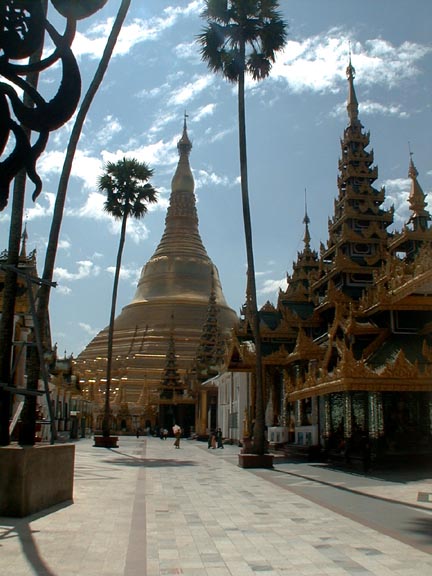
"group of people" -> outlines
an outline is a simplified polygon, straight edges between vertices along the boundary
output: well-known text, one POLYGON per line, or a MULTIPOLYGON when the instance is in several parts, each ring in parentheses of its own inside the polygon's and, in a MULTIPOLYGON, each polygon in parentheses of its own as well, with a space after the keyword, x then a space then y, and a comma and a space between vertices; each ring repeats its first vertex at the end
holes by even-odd
MULTIPOLYGON (((221 428, 218 428, 210 432, 208 439, 208 449, 224 448, 222 432, 221 428)), ((180 447, 180 441, 182 434, 182 428, 178 424, 174 424, 172 428, 172 432, 175 439, 174 443, 174 447, 179 450, 180 447)), ((161 427, 159 431, 159 435, 160 439, 165 440, 168 438, 168 429, 161 427)), ((138 428, 135 432, 138 439, 142 431, 138 428)))
POLYGON ((208 443, 208 449, 224 448, 223 443, 223 438, 221 428, 216 429, 218 430, 214 430, 209 434, 208 443))

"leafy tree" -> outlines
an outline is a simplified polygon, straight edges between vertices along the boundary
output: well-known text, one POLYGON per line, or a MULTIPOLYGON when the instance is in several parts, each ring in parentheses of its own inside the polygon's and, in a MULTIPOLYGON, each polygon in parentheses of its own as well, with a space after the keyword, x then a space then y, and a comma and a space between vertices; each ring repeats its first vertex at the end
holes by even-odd
POLYGON ((153 170, 146 164, 134 159, 123 158, 117 162, 108 162, 105 167, 105 172, 99 177, 99 190, 107 193, 107 199, 104 204, 104 210, 116 219, 121 220, 121 228, 114 279, 112 297, 110 319, 108 331, 108 343, 106 381, 103 426, 103 436, 108 437, 110 433, 109 421, 110 417, 110 396, 112 361, 114 326, 116 303, 122 256, 125 241, 127 221, 129 217, 140 219, 147 213, 147 204, 158 202, 156 196, 157 192, 148 181, 153 175, 153 170))
POLYGON ((279 2, 275 0, 206 0, 202 15, 207 21, 207 25, 198 37, 198 41, 201 47, 201 56, 211 70, 222 75, 230 82, 238 85, 238 112, 240 167, 243 216, 248 268, 247 273, 249 317, 255 342, 256 358, 256 391, 254 437, 254 452, 262 455, 265 451, 263 383, 261 341, 259 328, 253 248, 248 186, 247 151, 245 107, 245 76, 249 73, 256 82, 268 77, 275 59, 276 52, 282 49, 286 41, 287 27, 278 10, 279 2))
MULTIPOLYGON (((91 105, 102 82, 130 6, 131 0, 122 0, 120 5, 95 74, 81 103, 72 129, 58 186, 42 277, 44 282, 38 290, 37 313, 41 336, 45 334, 48 315, 51 285, 54 273, 55 262, 68 186, 75 154, 86 118, 91 105)), ((30 396, 27 400, 19 442, 23 445, 34 445, 36 405, 34 397, 30 396)), ((32 346, 30 353, 28 376, 28 388, 37 389, 40 372, 40 360, 37 348, 32 346)), ((93 11, 97 5, 90 0, 81 0, 81 9, 88 6, 88 11, 93 11)), ((100 0, 96 2, 101 5, 105 3, 100 0)))

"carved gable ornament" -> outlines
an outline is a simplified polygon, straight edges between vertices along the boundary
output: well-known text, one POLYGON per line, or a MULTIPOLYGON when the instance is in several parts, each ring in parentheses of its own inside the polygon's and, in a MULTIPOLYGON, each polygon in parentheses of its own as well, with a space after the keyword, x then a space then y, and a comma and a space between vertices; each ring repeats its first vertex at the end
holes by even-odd
POLYGON ((419 378, 419 372, 417 360, 414 365, 407 359, 402 349, 400 349, 396 355, 393 361, 386 364, 382 370, 377 370, 377 372, 381 378, 419 378))

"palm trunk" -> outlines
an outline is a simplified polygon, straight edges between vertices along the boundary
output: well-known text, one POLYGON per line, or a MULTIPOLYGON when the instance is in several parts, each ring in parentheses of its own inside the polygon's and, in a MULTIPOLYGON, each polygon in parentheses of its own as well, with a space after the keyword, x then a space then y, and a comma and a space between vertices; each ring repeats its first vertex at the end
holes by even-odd
POLYGON ((103 426, 102 424, 104 438, 110 436, 110 395, 111 383, 112 361, 114 326, 116 306, 118 287, 121 268, 121 263, 126 233, 126 227, 128 214, 126 211, 123 216, 119 246, 117 256, 115 275, 114 279, 112 297, 110 319, 108 333, 107 365, 104 409, 103 426))
MULTIPOLYGON (((256 366, 255 371, 256 394, 254 434, 253 443, 254 452, 258 454, 265 454, 263 391, 261 341, 257 303, 255 275, 252 235, 248 184, 245 107, 245 96, 244 92, 245 78, 244 68, 240 72, 238 86, 239 143, 240 157, 241 184, 244 226, 247 257, 247 277, 250 321, 252 325, 252 331, 255 343, 256 366)), ((244 42, 240 48, 240 61, 245 62, 245 47, 244 42)))
MULTIPOLYGON (((131 0, 122 0, 101 59, 93 79, 84 97, 79 110, 71 133, 59 182, 44 267, 43 278, 47 283, 41 286, 38 295, 38 320, 42 335, 45 333, 49 307, 50 285, 52 281, 59 237, 60 233, 67 190, 75 154, 84 123, 89 109, 103 79, 129 8, 131 0)), ((29 370, 28 386, 34 386, 39 377, 40 362, 36 349, 32 354, 29 370)), ((24 439, 28 443, 32 443, 31 437, 24 439)), ((35 412, 28 416, 34 420, 35 412)), ((32 434, 29 427, 29 436, 32 434)))

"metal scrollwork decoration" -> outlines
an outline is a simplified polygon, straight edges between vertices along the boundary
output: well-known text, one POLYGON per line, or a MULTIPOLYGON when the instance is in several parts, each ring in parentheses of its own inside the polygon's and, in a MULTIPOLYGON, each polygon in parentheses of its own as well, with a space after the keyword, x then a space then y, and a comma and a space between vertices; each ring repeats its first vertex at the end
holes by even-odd
POLYGON ((36 169, 36 163, 47 144, 50 133, 63 125, 71 118, 77 107, 81 93, 81 78, 79 68, 71 47, 75 34, 77 20, 85 18, 96 12, 106 4, 107 0, 50 0, 53 7, 67 21, 62 34, 48 21, 46 13, 46 3, 42 0, 1 0, 0 5, 0 211, 6 207, 8 201, 11 182, 20 170, 24 169, 35 186, 32 197, 34 201, 41 192, 42 183, 36 169), (56 93, 50 101, 45 100, 37 89, 28 79, 29 74, 42 73, 59 62, 61 67, 61 79, 56 93), (41 51, 46 33, 51 40, 53 47, 50 53, 30 60, 32 56, 41 51), (29 136, 33 132, 33 141, 29 136))

